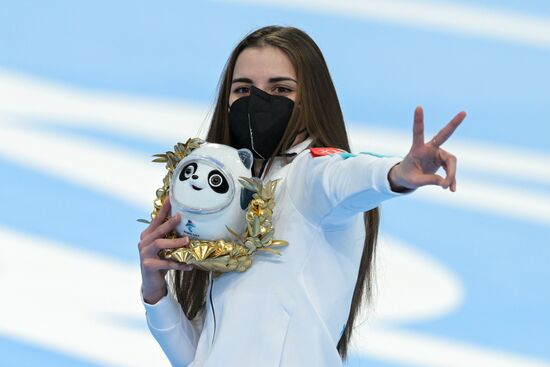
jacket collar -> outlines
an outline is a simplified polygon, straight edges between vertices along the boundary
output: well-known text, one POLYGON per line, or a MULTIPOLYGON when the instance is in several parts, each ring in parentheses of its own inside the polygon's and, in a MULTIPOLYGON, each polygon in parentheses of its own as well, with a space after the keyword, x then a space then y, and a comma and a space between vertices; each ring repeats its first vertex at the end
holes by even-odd
POLYGON ((302 142, 297 144, 286 151, 286 155, 296 155, 302 152, 308 148, 312 142, 313 140, 310 136, 303 141, 302 142))
MULTIPOLYGON (((308 138, 292 147, 282 154, 273 158, 273 162, 268 176, 272 176, 276 172, 289 163, 299 154, 306 150, 311 144, 313 139, 309 137, 308 138)), ((265 178, 264 171, 269 161, 264 161, 259 173, 259 177, 265 178)))

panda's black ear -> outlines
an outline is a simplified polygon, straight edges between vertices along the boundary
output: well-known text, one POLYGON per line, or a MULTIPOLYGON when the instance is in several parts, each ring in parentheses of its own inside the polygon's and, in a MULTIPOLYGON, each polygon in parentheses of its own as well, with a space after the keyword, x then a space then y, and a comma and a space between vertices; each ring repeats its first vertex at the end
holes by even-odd
POLYGON ((253 162, 253 156, 251 151, 245 148, 238 150, 238 154, 242 162, 247 169, 251 169, 253 162))
POLYGON ((241 207, 244 211, 245 210, 247 209, 249 204, 253 197, 253 192, 245 188, 242 188, 241 191, 241 207))

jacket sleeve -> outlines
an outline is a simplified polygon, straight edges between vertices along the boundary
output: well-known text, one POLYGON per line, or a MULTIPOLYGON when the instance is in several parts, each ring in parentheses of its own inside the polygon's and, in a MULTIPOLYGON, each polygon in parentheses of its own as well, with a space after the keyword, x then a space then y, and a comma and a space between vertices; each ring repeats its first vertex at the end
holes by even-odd
POLYGON ((384 200, 403 194, 392 191, 388 180, 388 174, 390 169, 402 160, 397 157, 385 157, 369 154, 337 154, 315 158, 307 151, 300 154, 294 161, 287 180, 290 197, 297 210, 311 222, 326 228, 342 224, 357 213, 367 211, 376 207, 384 200))
POLYGON ((146 317, 148 326, 152 334, 163 350, 173 367, 174 366, 186 366, 193 361, 203 323, 203 312, 199 313, 194 320, 190 320, 186 317, 178 303, 171 293, 170 293, 153 305, 143 302, 146 312, 146 317))

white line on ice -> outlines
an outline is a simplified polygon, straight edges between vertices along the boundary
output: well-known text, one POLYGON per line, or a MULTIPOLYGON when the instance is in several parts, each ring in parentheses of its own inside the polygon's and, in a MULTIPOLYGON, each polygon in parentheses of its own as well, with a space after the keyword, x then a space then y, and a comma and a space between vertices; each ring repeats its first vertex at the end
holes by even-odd
POLYGON ((0 115, 25 117, 36 119, 45 120, 73 125, 95 128, 134 136, 143 137, 173 145, 175 140, 187 135, 197 136, 203 123, 206 119, 208 111, 207 107, 199 107, 182 103, 177 103, 104 92, 93 92, 65 86, 61 84, 21 75, 11 72, 4 72, 0 67, 0 115))
MULTIPOLYGON (((448 268, 441 264, 434 258, 414 247, 385 234, 381 234, 377 247, 376 262, 376 274, 373 303, 369 305, 367 315, 375 323, 392 323, 404 321, 417 321, 442 317, 459 308, 462 304, 465 296, 463 286, 457 276, 448 268)), ((370 321, 365 324, 370 327, 370 321)))
POLYGON ((0 126, 1 131, 0 140, 0 155, 23 165, 86 188, 123 200, 132 205, 139 204, 143 207, 148 208, 152 206, 155 191, 161 186, 165 171, 162 165, 150 163, 150 157, 137 155, 99 143, 80 139, 68 139, 59 135, 32 130, 19 126, 15 123, 10 124, 4 119, 0 126))
POLYGON ((98 255, 71 249, 60 244, 13 231, 0 227, 0 287, 4 295, 0 315, 0 333, 25 342, 47 347, 59 352, 107 365, 126 366, 169 366, 168 361, 147 330, 139 294, 140 282, 139 267, 118 262, 98 255), (129 327, 123 322, 143 321, 143 329, 129 327))
POLYGON ((435 367, 485 367, 489 366, 508 367, 550 367, 550 362, 527 357, 508 352, 495 351, 478 346, 438 337, 429 336, 414 332, 409 332, 384 328, 383 325, 375 326, 366 322, 365 327, 358 327, 356 338, 353 342, 352 350, 360 355, 373 357, 377 359, 410 366, 435 367))
POLYGON ((450 32, 505 41, 542 48, 550 48, 550 18, 475 5, 460 4, 451 2, 391 0, 341 0, 337 1, 327 0, 224 0, 228 2, 243 3, 254 5, 264 5, 340 15, 360 19, 367 19, 411 26, 416 28, 450 32))

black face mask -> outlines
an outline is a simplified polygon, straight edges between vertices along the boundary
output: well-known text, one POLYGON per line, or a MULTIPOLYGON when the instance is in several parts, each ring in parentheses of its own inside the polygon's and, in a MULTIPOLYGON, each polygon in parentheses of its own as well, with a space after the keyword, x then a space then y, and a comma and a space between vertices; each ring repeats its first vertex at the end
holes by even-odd
POLYGON ((273 96, 253 86, 252 86, 249 96, 243 97, 235 101, 231 106, 229 112, 229 126, 231 137, 235 148, 247 148, 252 151, 255 158, 267 159, 271 157, 281 140, 288 125, 289 120, 293 110, 294 102, 288 98, 280 96, 273 96))

